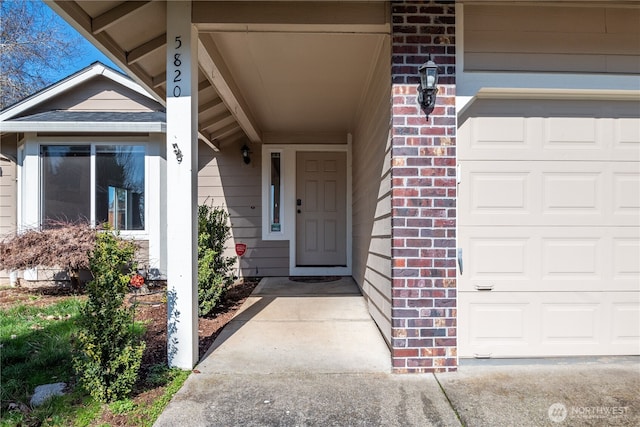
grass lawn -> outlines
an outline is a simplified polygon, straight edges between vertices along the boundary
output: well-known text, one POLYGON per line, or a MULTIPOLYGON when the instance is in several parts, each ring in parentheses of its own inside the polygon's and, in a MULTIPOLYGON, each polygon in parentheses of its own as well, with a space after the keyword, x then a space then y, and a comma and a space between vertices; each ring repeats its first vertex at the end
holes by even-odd
POLYGON ((56 299, 49 304, 44 297, 33 295, 30 299, 45 299, 37 304, 30 304, 31 301, 22 301, 3 308, 0 313, 0 426, 74 426, 109 425, 108 419, 119 419, 118 425, 151 426, 173 395, 180 387, 188 375, 189 371, 171 370, 160 364, 147 367, 145 378, 140 381, 131 399, 106 405, 96 402, 76 384, 71 355, 71 340, 76 330, 76 321, 83 301, 81 297, 71 296, 56 299), (56 382, 63 382, 67 384, 68 393, 64 396, 54 398, 38 408, 30 408, 29 402, 36 386, 56 382), (146 393, 146 398, 137 399, 146 393))

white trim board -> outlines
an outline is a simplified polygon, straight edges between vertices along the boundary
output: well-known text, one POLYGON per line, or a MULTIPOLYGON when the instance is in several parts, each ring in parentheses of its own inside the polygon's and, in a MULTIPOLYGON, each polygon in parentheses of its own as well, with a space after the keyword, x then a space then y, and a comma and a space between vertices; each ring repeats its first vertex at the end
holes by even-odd
POLYGON ((110 132, 151 133, 166 133, 166 124, 162 122, 61 122, 39 121, 11 121, 2 123, 2 132, 66 132, 70 133, 89 132, 110 132))

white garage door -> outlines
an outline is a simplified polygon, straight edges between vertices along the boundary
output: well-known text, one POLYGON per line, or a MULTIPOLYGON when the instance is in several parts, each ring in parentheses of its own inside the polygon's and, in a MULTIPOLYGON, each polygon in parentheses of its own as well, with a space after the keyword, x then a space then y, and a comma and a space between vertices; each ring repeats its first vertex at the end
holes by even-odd
POLYGON ((459 277, 458 305, 459 355, 463 357, 514 357, 640 354, 640 109, 637 102, 592 101, 478 100, 460 117, 458 138, 459 180, 459 246, 462 256, 462 273, 459 277))

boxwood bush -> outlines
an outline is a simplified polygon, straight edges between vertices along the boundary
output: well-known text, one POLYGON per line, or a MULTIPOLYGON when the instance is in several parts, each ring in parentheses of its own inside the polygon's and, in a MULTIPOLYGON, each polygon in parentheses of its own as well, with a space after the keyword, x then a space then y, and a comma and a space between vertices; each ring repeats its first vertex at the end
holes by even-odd
POLYGON ((232 284, 234 280, 232 269, 235 262, 235 257, 224 257, 225 244, 231 236, 228 220, 229 216, 225 210, 219 207, 213 207, 201 204, 198 208, 198 223, 199 227, 198 240, 198 310, 201 317, 209 314, 221 300, 227 290, 232 284))
POLYGON ((122 240, 110 230, 98 233, 95 248, 89 258, 90 269, 95 278, 87 284, 88 299, 80 311, 79 322, 80 329, 74 343, 76 351, 74 358, 74 368, 84 389, 95 399, 101 402, 111 402, 125 398, 129 395, 136 381, 145 345, 134 328, 133 317, 135 306, 126 307, 123 303, 128 290, 132 271, 136 271, 133 261, 136 247, 133 242, 122 240))

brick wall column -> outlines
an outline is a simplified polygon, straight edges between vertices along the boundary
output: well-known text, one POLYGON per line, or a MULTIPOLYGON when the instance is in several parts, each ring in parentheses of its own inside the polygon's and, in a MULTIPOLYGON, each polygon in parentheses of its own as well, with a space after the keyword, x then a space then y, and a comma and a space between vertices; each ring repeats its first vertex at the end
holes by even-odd
POLYGON ((393 86, 392 151, 392 346, 393 370, 397 373, 454 371, 457 367, 456 230, 456 157, 455 148, 456 126, 455 95, 455 1, 433 1, 392 1, 392 82, 393 86), (427 60, 428 53, 439 66, 440 76, 436 107, 427 121, 417 102, 418 67, 427 60))

